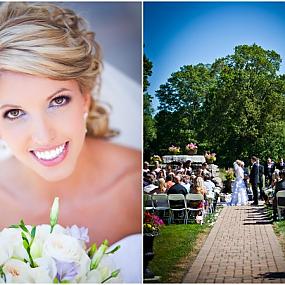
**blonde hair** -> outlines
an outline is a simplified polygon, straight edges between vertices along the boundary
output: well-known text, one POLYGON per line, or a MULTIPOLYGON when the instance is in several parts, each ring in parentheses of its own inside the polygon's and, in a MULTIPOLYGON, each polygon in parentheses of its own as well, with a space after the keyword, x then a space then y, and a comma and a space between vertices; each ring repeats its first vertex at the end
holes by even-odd
POLYGON ((82 93, 94 91, 87 120, 87 125, 88 135, 100 137, 107 137, 113 135, 113 131, 109 129, 109 112, 101 102, 100 104, 97 97, 100 86, 100 82, 102 66, 102 60, 100 46, 95 40, 95 34, 87 29, 85 21, 72 10, 59 7, 53 4, 47 4, 41 3, 31 4, 15 2, 3 3, 0 7, 0 71, 7 71, 18 72, 38 76, 45 77, 56 80, 77 80, 82 93))
POLYGON ((236 163, 241 167, 245 166, 244 165, 244 162, 240 160, 236 160, 236 163))

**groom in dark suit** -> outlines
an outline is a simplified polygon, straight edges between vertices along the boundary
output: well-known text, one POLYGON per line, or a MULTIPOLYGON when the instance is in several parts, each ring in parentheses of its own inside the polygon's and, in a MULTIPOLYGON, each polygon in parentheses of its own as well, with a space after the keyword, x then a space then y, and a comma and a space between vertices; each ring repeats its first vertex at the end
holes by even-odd
POLYGON ((253 199, 254 201, 252 205, 258 205, 258 186, 260 177, 259 172, 259 166, 257 163, 258 160, 257 157, 253 156, 251 158, 252 167, 250 173, 250 182, 252 186, 253 195, 253 199))

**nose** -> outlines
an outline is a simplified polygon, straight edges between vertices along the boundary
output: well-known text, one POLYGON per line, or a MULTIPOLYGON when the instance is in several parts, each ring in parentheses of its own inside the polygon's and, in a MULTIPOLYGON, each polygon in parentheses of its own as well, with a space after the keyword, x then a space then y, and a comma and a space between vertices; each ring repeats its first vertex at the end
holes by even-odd
POLYGON ((31 131, 32 131, 32 137, 33 143, 34 143, 39 146, 47 146, 51 144, 54 141, 55 137, 55 133, 54 124, 46 118, 38 117, 34 119, 34 120, 31 131))

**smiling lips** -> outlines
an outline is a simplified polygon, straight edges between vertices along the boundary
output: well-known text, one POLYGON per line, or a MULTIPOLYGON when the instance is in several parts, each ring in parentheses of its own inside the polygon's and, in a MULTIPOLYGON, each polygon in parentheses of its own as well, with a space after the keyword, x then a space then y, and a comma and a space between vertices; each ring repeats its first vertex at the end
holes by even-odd
POLYGON ((31 151, 31 152, 38 161, 45 166, 54 166, 60 163, 66 156, 68 149, 68 142, 65 143, 56 147, 52 149, 42 151, 36 150, 31 151))

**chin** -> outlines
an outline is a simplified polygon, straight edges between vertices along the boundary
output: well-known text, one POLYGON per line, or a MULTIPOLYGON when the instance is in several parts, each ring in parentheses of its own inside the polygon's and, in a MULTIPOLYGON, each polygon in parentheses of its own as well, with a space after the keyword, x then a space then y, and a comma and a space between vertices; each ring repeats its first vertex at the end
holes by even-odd
POLYGON ((42 172, 36 171, 37 174, 45 180, 49 182, 58 182, 66 179, 72 175, 74 169, 73 168, 71 169, 62 169, 55 171, 57 170, 51 170, 47 169, 47 170, 42 172))

